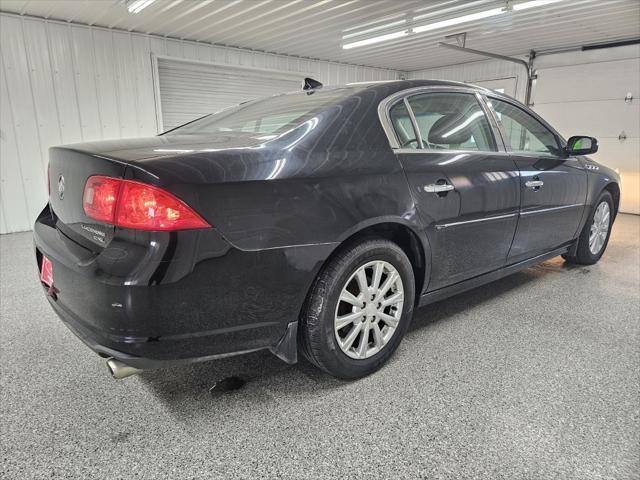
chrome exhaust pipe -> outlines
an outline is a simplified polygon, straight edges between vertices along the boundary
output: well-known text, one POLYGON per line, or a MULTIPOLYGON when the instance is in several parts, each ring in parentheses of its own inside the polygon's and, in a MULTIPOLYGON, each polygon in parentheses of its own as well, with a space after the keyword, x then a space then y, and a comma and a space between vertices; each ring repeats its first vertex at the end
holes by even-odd
POLYGON ((139 374, 142 370, 130 366, 112 357, 107 360, 106 363, 111 375, 115 379, 122 379, 132 375, 139 374))

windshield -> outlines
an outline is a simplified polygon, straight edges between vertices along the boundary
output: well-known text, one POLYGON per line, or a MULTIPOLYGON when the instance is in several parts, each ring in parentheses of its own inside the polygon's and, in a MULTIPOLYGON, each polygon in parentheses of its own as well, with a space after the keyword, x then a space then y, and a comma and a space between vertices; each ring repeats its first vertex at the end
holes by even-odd
POLYGON ((278 134, 300 125, 325 108, 353 94, 355 88, 339 88, 341 89, 319 90, 311 93, 305 92, 275 96, 248 102, 239 105, 199 119, 170 131, 165 135, 199 135, 223 132, 240 132, 264 134, 278 134))

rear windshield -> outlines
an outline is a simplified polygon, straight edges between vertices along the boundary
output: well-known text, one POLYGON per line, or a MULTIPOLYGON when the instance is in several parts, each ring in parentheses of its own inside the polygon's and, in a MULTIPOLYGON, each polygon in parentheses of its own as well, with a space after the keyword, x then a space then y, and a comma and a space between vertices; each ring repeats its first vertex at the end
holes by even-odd
POLYGON ((275 96, 248 102, 204 117, 170 131, 165 135, 199 135, 223 132, 241 132, 265 134, 279 134, 297 126, 312 118, 315 114, 329 106, 336 103, 353 94, 355 88, 342 88, 338 89, 320 90, 311 93, 305 92, 275 96))

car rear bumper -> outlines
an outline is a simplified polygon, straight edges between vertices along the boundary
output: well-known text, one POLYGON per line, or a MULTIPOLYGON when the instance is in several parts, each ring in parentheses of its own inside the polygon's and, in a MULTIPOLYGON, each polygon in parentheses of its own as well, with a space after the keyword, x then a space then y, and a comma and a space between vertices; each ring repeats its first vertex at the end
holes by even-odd
POLYGON ((47 206, 34 225, 34 241, 39 268, 44 254, 53 262, 53 288, 42 286, 53 309, 68 327, 89 347, 103 357, 113 357, 133 367, 143 369, 162 367, 174 363, 200 361, 268 348, 286 361, 296 361, 290 345, 296 338, 291 333, 310 285, 321 265, 332 249, 333 245, 313 245, 254 251, 238 250, 228 243, 213 229, 165 233, 116 232, 114 239, 106 248, 98 252, 90 250, 65 235, 56 225, 56 218, 47 206))

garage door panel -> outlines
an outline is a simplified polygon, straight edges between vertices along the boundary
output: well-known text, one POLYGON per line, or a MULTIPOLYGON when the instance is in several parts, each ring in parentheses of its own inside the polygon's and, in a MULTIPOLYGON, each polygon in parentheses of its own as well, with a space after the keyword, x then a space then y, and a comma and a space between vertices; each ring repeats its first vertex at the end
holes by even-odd
POLYGON ((573 135, 590 135, 598 138, 609 137, 617 137, 623 130, 628 137, 640 137, 640 100, 627 105, 623 100, 610 100, 608 101, 590 101, 566 103, 538 104, 534 108, 541 116, 551 122, 554 127, 565 137, 573 135))
POLYGON ((631 138, 621 141, 616 138, 605 138, 599 141, 600 148, 597 154, 591 156, 593 159, 618 171, 621 177, 621 193, 620 212, 640 214, 640 138, 631 138))
POLYGON ((596 154, 592 155, 593 159, 612 168, 622 171, 636 171, 640 170, 640 138, 631 138, 621 141, 616 138, 604 138, 599 141, 599 150, 596 154))
POLYGON ((221 110, 245 101, 284 92, 300 90, 303 78, 302 74, 285 72, 271 72, 260 70, 244 69, 200 63, 187 62, 160 58, 158 62, 158 70, 161 110, 164 130, 167 130, 207 114, 221 110))
POLYGON ((588 100, 617 99, 623 100, 627 92, 631 91, 636 99, 638 99, 640 86, 640 58, 569 66, 537 70, 538 77, 534 89, 535 101, 537 105, 553 102, 566 102, 588 100))

